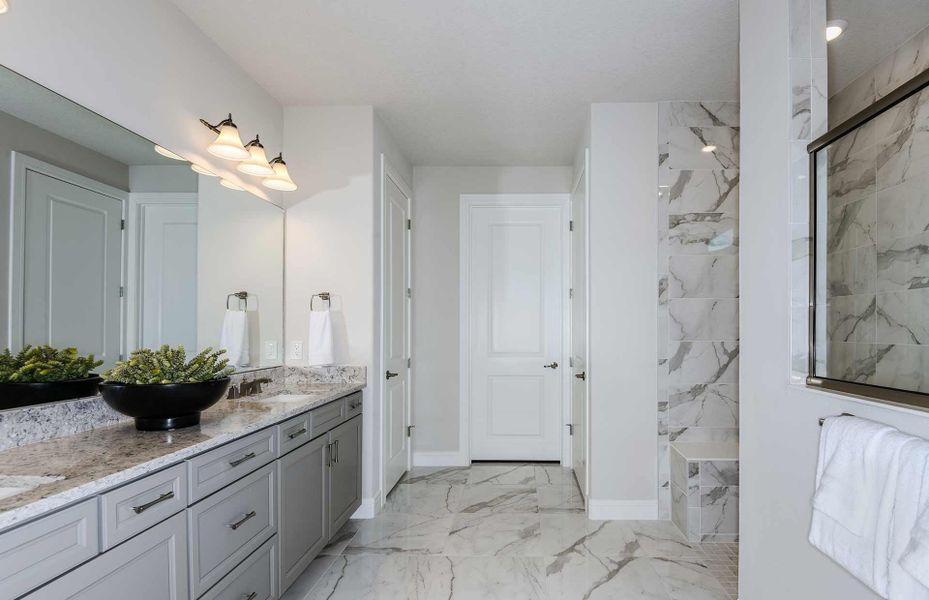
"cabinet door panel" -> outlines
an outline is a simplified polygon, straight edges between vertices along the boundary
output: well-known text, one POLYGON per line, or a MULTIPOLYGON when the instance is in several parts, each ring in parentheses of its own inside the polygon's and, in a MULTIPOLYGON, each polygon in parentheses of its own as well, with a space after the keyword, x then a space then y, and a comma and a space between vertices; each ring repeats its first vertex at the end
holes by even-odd
POLYGON ((327 436, 318 438, 288 454, 278 461, 280 488, 279 500, 280 504, 279 514, 281 520, 279 532, 281 551, 282 590, 286 590, 328 542, 328 516, 326 512, 327 486, 327 436))
POLYGON ((356 416, 331 431, 329 437, 332 455, 329 484, 329 532, 336 533, 361 504, 361 460, 362 416, 356 416))

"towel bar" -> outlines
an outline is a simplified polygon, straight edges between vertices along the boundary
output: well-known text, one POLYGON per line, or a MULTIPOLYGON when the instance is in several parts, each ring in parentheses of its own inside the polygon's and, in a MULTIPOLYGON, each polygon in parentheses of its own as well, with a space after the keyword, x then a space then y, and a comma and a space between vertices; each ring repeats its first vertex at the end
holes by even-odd
MULTIPOLYGON (((821 428, 824 424, 826 417, 823 417, 819 418, 819 425, 821 428)), ((856 416, 850 413, 841 413, 841 414, 837 416, 856 416)))
POLYGON ((330 296, 331 296, 329 292, 320 292, 320 293, 312 295, 310 301, 310 310, 313 311, 313 300, 316 298, 320 298, 320 300, 326 302, 327 308, 331 308, 331 300, 330 296))
POLYGON ((230 301, 232 297, 237 297, 240 301, 243 300, 245 301, 245 311, 249 310, 248 309, 248 297, 249 295, 247 291, 239 291, 227 295, 226 307, 228 311, 230 307, 230 301))

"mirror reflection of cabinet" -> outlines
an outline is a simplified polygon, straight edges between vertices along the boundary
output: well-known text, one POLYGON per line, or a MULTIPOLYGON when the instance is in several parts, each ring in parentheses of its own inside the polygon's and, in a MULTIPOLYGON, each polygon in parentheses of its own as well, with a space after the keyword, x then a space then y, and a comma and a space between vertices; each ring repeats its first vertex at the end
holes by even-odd
POLYGON ((283 338, 283 209, 249 193, 220 186, 218 178, 196 174, 186 160, 25 78, 0 66, 0 277, 9 294, 0 294, 0 334, 4 346, 15 351, 27 344, 77 348, 105 360, 104 370, 136 348, 184 344, 189 356, 206 347, 219 347, 229 293, 248 292, 247 303, 232 303, 230 310, 247 308, 248 340, 239 369, 281 365, 283 338))

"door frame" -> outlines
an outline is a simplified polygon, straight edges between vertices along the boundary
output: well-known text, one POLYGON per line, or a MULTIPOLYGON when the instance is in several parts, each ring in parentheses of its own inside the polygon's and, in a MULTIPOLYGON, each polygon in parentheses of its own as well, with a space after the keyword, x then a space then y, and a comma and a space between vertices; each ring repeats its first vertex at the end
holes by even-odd
POLYGON ((171 205, 198 206, 198 196, 197 192, 130 192, 129 196, 125 232, 127 251, 126 293, 124 299, 126 306, 126 348, 139 348, 138 342, 141 338, 142 325, 141 321, 142 299, 139 295, 142 288, 141 282, 144 275, 142 265, 142 251, 144 224, 144 207, 154 205, 171 205))
MULTIPOLYGON (((386 158, 383 152, 380 156, 381 185, 380 196, 380 282, 379 297, 380 329, 378 356, 378 371, 374 374, 378 379, 377 388, 378 392, 380 445, 379 473, 378 477, 379 493, 378 504, 382 506, 389 491, 386 487, 387 435, 386 402, 386 380, 381 374, 385 362, 386 310, 385 293, 386 289, 387 225, 387 196, 386 192, 388 180, 396 185, 406 198, 408 220, 412 221, 412 206, 413 196, 412 189, 386 158)), ((406 299, 407 325, 405 333, 407 338, 408 358, 411 359, 413 351, 412 324, 412 295, 408 295, 406 299)), ((411 228, 407 227, 405 236, 406 242, 406 257, 407 287, 412 290, 412 257, 411 228)), ((405 397, 406 408, 410 421, 407 425, 411 426, 413 421, 412 406, 412 361, 409 359, 407 369, 407 391, 405 397)), ((407 452, 407 469, 412 468, 412 436, 409 438, 407 452)))
MULTIPOLYGON (((500 193, 496 194, 461 194, 459 205, 459 406, 459 464, 471 465, 470 421, 471 417, 470 386, 471 363, 470 358, 470 238, 472 209, 480 207, 507 207, 554 206, 561 209, 564 229, 562 236, 562 279, 565 284, 562 290, 562 345, 558 362, 567 366, 571 340, 570 317, 570 236, 567 228, 570 221, 570 193, 500 193)), ((560 413, 565 424, 564 415, 571 415, 570 369, 566 367, 561 372, 562 404, 560 413)), ((561 464, 570 466, 572 462, 570 437, 566 435, 567 425, 561 427, 561 464)))
MULTIPOLYGON (((24 300, 23 293, 25 262, 25 230, 26 184, 27 173, 31 171, 115 199, 121 203, 121 217, 125 223, 129 196, 128 192, 75 173, 20 152, 12 151, 11 156, 11 178, 10 249, 8 291, 9 303, 7 319, 8 327, 7 345, 13 351, 18 351, 23 345, 24 300)), ((120 303, 120 356, 126 356, 126 299, 124 294, 120 303)), ((126 232, 124 227, 122 231, 120 254, 121 258, 120 273, 121 278, 120 285, 126 287, 126 232)))
MULTIPOLYGON (((581 490, 585 500, 585 510, 589 509, 588 501, 590 486, 591 461, 590 408, 590 367, 591 363, 590 346, 590 237, 590 149, 585 147, 583 168, 573 184, 571 193, 572 197, 583 181, 585 188, 585 197, 584 226, 585 238, 584 243, 585 297, 585 349, 586 363, 585 367, 587 376, 583 384, 585 391, 584 407, 585 411, 585 446, 584 450, 586 454, 585 483, 585 489, 581 490)), ((573 422, 573 403, 569 403, 569 422, 573 422)), ((573 255, 572 258, 572 276, 571 285, 573 285, 573 255)), ((570 393, 573 397, 573 386, 570 393)), ((573 205, 571 213, 573 219, 573 205)), ((573 243, 571 247, 573 253, 573 243)))

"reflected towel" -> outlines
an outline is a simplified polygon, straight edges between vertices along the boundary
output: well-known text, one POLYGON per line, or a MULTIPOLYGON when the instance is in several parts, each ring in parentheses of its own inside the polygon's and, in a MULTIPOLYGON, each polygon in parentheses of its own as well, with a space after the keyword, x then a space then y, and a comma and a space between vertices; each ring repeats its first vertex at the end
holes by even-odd
POLYGON ((929 600, 929 529, 929 511, 929 441, 915 438, 901 452, 896 480, 896 497, 893 514, 893 523, 890 542, 888 546, 889 580, 888 597, 892 600, 929 600))
POLYGON ((313 366, 324 366, 334 364, 334 342, 332 316, 329 310, 321 311, 311 311, 309 320, 308 353, 308 365, 313 366))
POLYGON ((226 350, 229 365, 239 367, 249 365, 250 359, 248 315, 247 311, 227 309, 224 317, 219 346, 226 350))

